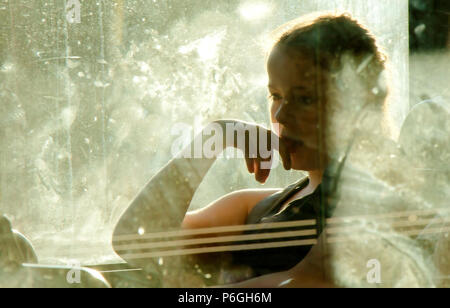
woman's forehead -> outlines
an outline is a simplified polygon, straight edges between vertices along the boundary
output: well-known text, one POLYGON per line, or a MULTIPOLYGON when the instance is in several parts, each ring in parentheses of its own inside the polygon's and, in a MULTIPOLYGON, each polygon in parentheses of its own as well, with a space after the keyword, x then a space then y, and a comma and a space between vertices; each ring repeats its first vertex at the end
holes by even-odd
POLYGON ((268 59, 267 65, 267 69, 269 77, 269 87, 274 88, 282 86, 309 87, 315 84, 317 68, 313 60, 304 53, 298 52, 290 52, 285 49, 276 47, 272 51, 268 59))

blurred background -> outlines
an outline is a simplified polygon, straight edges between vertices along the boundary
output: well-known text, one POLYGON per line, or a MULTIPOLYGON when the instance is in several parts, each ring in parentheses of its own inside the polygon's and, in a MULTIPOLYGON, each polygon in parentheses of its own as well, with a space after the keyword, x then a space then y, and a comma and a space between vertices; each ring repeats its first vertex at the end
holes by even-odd
MULTIPOLYGON (((396 1, 386 0, 226 0, 142 0, 80 1, 80 21, 67 19, 66 1, 46 0, 0 0, 0 211, 11 217, 14 227, 24 233, 34 244, 41 263, 62 264, 76 260, 86 265, 121 262, 112 250, 110 241, 113 227, 128 204, 150 177, 170 159, 172 142, 180 136, 172 135, 172 126, 183 122, 195 130, 218 118, 236 118, 268 125, 268 113, 264 51, 265 38, 275 28, 285 22, 306 13, 319 10, 348 11, 368 26, 375 34, 391 59, 393 80, 393 95, 390 113, 398 133, 411 107, 425 100, 439 101, 449 106, 449 1, 425 0, 396 1)), ((237 189, 261 186, 247 172, 243 160, 221 159, 213 167, 193 200, 192 208, 202 207, 222 195, 237 189)), ((277 168, 264 187, 283 187, 304 175, 299 172, 286 172, 277 168)))

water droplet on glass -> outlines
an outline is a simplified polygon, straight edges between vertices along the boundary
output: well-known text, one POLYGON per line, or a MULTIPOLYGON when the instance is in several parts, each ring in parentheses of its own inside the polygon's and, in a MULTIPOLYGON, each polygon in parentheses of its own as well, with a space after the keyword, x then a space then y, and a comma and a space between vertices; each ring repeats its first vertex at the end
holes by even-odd
POLYGON ((72 108, 65 108, 62 112, 61 117, 64 124, 66 128, 70 128, 74 121, 76 117, 76 113, 74 109, 72 108))
POLYGON ((142 236, 143 235, 145 234, 145 229, 142 227, 141 226, 138 230, 138 234, 142 236))
POLYGON ((143 62, 140 62, 139 64, 141 72, 145 73, 150 71, 150 67, 147 63, 143 62))
POLYGON ((426 25, 425 24, 421 24, 419 25, 414 29, 414 33, 418 36, 422 35, 423 33, 426 29, 426 25))
POLYGON ((98 81, 98 80, 94 82, 95 87, 100 88, 105 88, 109 86, 110 85, 109 83, 105 83, 101 81, 98 81))
POLYGON ((6 63, 2 65, 0 69, 1 72, 6 72, 4 73, 12 71, 14 69, 14 65, 11 63, 6 63))

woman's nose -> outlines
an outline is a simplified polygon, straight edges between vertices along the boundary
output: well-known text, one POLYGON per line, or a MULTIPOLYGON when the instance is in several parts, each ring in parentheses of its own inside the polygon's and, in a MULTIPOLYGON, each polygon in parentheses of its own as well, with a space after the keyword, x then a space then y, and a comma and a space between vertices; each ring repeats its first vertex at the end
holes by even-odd
POLYGON ((290 102, 284 98, 276 111, 275 116, 276 120, 281 124, 285 125, 290 124, 293 120, 293 115, 291 110, 290 102))

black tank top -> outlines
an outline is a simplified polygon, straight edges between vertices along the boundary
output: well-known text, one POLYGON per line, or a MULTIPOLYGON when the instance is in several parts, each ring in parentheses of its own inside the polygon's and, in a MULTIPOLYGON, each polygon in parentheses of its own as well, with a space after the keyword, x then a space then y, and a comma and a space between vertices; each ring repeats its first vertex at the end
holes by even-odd
MULTIPOLYGON (((307 240, 316 239, 321 232, 324 225, 324 219, 331 217, 331 210, 324 208, 322 200, 322 184, 313 193, 302 198, 290 202, 287 207, 280 212, 283 203, 296 193, 305 188, 309 182, 309 177, 298 181, 290 185, 283 190, 268 197, 259 202, 252 210, 249 215, 246 222, 248 224, 254 224, 284 222, 292 222, 309 220, 313 222, 306 225, 284 228, 264 229, 247 231, 243 234, 255 234, 271 232, 279 232, 305 230, 309 230, 308 235, 295 237, 277 238, 273 238, 242 243, 238 243, 240 244, 271 243, 296 240, 307 240)), ((290 269, 300 262, 310 251, 312 244, 298 246, 269 248, 237 251, 232 253, 232 259, 234 264, 247 265, 252 269, 254 276, 258 276, 290 269)))

